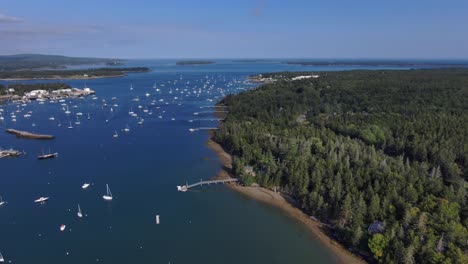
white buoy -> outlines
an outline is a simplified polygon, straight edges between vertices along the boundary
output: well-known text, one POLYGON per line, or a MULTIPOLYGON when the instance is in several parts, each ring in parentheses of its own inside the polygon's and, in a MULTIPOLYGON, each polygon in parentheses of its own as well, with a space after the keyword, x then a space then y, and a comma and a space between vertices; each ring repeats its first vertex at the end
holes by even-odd
POLYGON ((159 215, 156 215, 156 224, 160 224, 160 219, 159 215))

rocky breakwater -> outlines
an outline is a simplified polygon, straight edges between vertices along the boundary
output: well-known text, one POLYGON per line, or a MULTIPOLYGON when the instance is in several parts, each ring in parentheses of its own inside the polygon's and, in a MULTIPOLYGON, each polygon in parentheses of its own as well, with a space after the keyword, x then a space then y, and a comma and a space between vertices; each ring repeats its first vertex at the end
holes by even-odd
POLYGON ((13 129, 6 129, 6 132, 12 134, 13 134, 20 138, 37 139, 41 139, 48 140, 56 138, 52 135, 45 135, 32 133, 24 131, 21 131, 13 129))

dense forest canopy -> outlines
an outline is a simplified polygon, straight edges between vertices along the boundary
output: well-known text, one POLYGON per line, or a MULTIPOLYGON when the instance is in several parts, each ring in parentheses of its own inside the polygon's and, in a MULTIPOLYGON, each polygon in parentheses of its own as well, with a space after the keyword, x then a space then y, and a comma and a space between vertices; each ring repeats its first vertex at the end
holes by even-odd
POLYGON ((305 211, 330 224, 336 232, 336 237, 346 245, 377 262, 394 263, 468 263, 468 208, 467 204, 468 154, 468 69, 436 69, 432 70, 323 72, 320 77, 293 81, 293 77, 313 73, 275 73, 262 76, 278 79, 274 83, 264 85, 255 90, 228 96, 220 103, 229 107, 229 113, 214 137, 233 155, 233 173, 246 184, 256 183, 268 188, 278 187, 298 200, 305 211))

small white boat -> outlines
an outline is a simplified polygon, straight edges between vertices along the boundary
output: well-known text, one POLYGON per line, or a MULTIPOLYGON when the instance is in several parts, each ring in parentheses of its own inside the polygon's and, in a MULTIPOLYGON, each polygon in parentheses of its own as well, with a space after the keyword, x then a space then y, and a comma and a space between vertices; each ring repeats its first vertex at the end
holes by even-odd
POLYGON ((33 202, 38 203, 44 203, 49 200, 50 197, 41 197, 37 199, 33 202))
POLYGON ((86 189, 91 185, 89 183, 85 183, 82 185, 82 189, 86 189))
POLYGON ((147 98, 148 97, 151 95, 148 93, 145 94, 147 98))
POLYGON ((128 132, 126 133, 130 132, 130 129, 128 125, 127 125, 125 129, 124 127, 124 132, 128 132))
POLYGON ((5 260, 2 254, 0 252, 0 263, 4 263, 5 261, 5 260))
POLYGON ((68 128, 69 129, 73 129, 72 123, 70 121, 68 128))
POLYGON ((106 185, 106 195, 103 196, 103 199, 107 201, 111 201, 113 198, 111 191, 107 183, 106 185))
POLYGON ((116 130, 114 134, 113 133, 113 138, 117 138, 119 136, 116 130))
POLYGON ((92 119, 90 118, 90 114, 88 112, 87 120, 88 120, 92 119))
POLYGON ((133 85, 131 83, 130 90, 131 91, 133 91, 133 85))
POLYGON ((84 114, 80 112, 79 112, 75 114, 78 116, 82 116, 84 114))
POLYGON ((80 219, 81 217, 82 219, 83 215, 81 211, 80 205, 78 203, 78 210, 77 215, 80 219))
POLYGON ((48 119, 51 121, 54 121, 55 119, 56 118, 52 116, 48 119))
POLYGON ((60 231, 62 231, 62 232, 66 229, 66 225, 62 224, 60 227, 60 231))
POLYGON ((0 206, 4 206, 2 205, 6 204, 6 200, 5 202, 2 198, 2 196, 0 196, 0 206))

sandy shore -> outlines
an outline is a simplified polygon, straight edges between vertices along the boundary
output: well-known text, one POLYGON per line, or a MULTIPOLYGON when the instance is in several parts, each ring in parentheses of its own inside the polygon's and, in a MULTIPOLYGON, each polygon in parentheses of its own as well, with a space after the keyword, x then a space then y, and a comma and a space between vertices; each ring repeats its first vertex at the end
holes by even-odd
MULTIPOLYGON (((336 241, 328 236, 324 231, 325 226, 319 222, 310 219, 309 216, 293 205, 293 201, 282 195, 261 187, 246 187, 236 184, 226 184, 232 189, 248 197, 274 206, 284 211, 288 215, 301 223, 327 248, 333 253, 339 262, 344 264, 359 263, 366 263, 364 260, 355 255, 350 252, 336 241)), ((224 168, 218 173, 218 178, 224 178, 231 177, 230 172, 232 168, 232 157, 224 151, 222 147, 210 138, 207 144, 211 149, 217 153, 224 168)))

